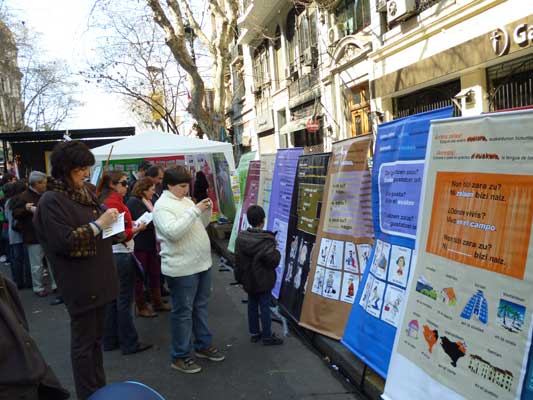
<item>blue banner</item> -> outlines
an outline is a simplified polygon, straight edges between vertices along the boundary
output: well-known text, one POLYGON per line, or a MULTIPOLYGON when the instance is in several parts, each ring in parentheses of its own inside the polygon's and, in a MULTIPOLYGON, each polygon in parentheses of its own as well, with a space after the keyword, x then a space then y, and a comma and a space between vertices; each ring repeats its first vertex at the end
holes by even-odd
POLYGON ((415 244, 421 190, 430 120, 452 117, 452 108, 450 107, 396 120, 379 126, 376 141, 372 177, 372 203, 375 237, 375 242, 366 267, 342 341, 345 345, 380 375, 385 378, 389 364, 397 327, 400 322, 400 310, 405 297, 405 292, 410 273, 412 254, 415 244))
POLYGON ((278 299, 285 262, 285 251, 286 247, 289 218, 298 161, 299 156, 304 153, 302 148, 293 148, 291 149, 281 149, 277 152, 274 169, 270 200, 270 206, 268 211, 267 230, 277 232, 276 236, 278 248, 281 254, 281 260, 279 265, 276 270, 277 277, 275 286, 272 291, 272 295, 278 299))

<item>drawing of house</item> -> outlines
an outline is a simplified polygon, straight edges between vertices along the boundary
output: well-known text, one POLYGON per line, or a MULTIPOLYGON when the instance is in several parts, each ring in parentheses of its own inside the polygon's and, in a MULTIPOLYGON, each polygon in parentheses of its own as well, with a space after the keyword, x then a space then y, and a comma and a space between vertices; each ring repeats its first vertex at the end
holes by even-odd
POLYGON ((450 287, 451 288, 446 288, 442 289, 440 295, 444 304, 452 306, 455 306, 456 302, 456 297, 454 289, 450 287))
POLYGON ((479 356, 471 354, 469 363, 468 368, 474 373, 482 378, 487 380, 496 384, 502 388, 510 392, 512 388, 513 380, 514 379, 513 375, 510 371, 499 368, 490 364, 490 363, 479 356))
POLYGON ((461 318, 469 320, 474 316, 481 322, 486 325, 488 321, 488 305, 487 301, 484 297, 482 290, 478 290, 470 299, 461 314, 461 318))

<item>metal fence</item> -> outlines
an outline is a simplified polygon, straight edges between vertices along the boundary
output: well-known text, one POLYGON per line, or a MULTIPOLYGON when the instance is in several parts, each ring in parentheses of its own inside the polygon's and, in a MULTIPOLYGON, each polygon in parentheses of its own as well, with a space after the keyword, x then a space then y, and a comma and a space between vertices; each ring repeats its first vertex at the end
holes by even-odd
POLYGON ((533 57, 530 56, 502 64, 487 69, 487 76, 489 92, 489 110, 495 111, 512 108, 529 106, 533 105, 533 57))

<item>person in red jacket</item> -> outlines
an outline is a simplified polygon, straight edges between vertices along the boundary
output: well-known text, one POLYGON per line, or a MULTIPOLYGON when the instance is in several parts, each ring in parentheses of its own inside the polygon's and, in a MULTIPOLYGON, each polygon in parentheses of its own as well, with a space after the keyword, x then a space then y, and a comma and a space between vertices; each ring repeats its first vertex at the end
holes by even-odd
POLYGON ((131 215, 123 200, 128 188, 127 174, 122 171, 113 170, 103 176, 102 190, 98 200, 108 208, 115 208, 120 213, 124 213, 125 231, 113 246, 113 250, 119 278, 119 296, 107 307, 103 341, 103 351, 110 351, 120 348, 124 355, 137 353, 152 348, 151 344, 139 342, 137 332, 133 322, 132 309, 136 276, 138 265, 133 255, 134 245, 133 236, 146 228, 145 224, 134 226, 131 215))

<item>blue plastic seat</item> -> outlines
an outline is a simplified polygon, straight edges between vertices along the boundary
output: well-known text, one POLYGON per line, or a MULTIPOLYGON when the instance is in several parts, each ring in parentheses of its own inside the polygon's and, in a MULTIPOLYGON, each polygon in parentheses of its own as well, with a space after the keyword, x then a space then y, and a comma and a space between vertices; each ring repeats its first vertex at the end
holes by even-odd
POLYGON ((139 382, 128 381, 124 382, 109 384, 95 392, 88 400, 125 400, 123 399, 132 400, 166 400, 161 395, 151 388, 139 382))

